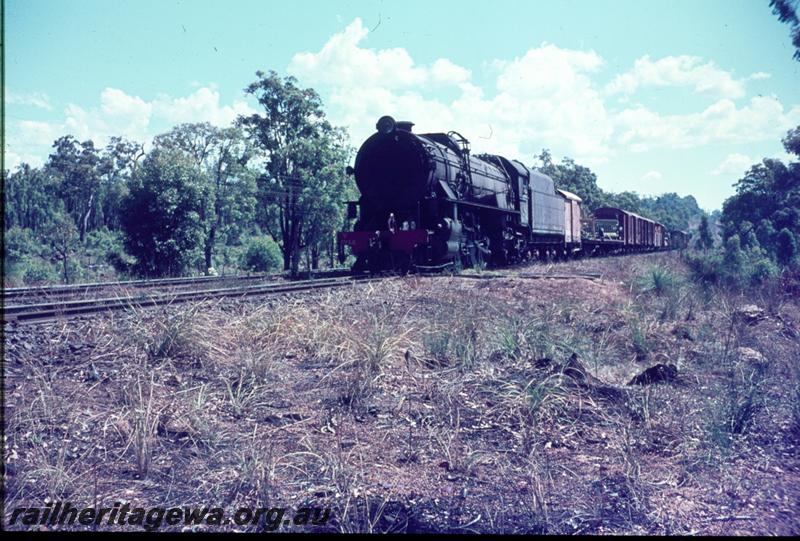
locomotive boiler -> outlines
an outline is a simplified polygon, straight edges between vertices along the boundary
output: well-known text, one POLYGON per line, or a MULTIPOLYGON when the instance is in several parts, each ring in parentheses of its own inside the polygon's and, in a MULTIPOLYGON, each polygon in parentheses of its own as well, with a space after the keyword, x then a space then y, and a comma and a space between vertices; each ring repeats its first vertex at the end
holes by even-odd
POLYGON ((415 134, 412 122, 398 122, 385 115, 376 123, 376 132, 363 143, 357 154, 354 168, 349 170, 354 175, 360 194, 359 201, 349 202, 348 215, 357 219, 353 231, 340 232, 338 239, 340 259, 344 260, 347 246, 356 257, 355 270, 370 270, 442 267, 498 266, 544 256, 563 255, 580 248, 580 198, 572 194, 557 191, 550 177, 528 168, 520 162, 496 155, 485 154, 472 156, 468 139, 456 132, 415 134))

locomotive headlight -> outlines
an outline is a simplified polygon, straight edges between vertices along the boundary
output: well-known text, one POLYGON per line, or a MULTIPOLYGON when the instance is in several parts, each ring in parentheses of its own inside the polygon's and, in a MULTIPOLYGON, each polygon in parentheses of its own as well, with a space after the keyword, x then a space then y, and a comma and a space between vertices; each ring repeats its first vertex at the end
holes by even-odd
POLYGON ((387 115, 380 118, 376 124, 376 128, 380 133, 387 134, 392 133, 395 129, 396 123, 394 119, 390 116, 387 115))

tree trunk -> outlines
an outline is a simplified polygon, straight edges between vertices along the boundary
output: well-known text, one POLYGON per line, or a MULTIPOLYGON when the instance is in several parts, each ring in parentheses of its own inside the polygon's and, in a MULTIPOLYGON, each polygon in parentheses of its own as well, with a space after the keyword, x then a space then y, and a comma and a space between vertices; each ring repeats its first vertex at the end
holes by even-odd
POLYGON ((299 268, 301 252, 295 244, 295 245, 292 251, 291 258, 291 272, 292 276, 297 276, 299 272, 299 268))
POLYGON ((284 237, 284 242, 282 247, 283 263, 283 270, 286 271, 290 269, 291 265, 290 241, 288 237, 284 237))
POLYGON ((92 210, 92 206, 93 202, 94 194, 91 194, 88 203, 88 209, 82 220, 81 224, 80 233, 80 242, 82 243, 84 242, 85 234, 88 228, 88 223, 92 210))
POLYGON ((217 230, 216 226, 213 226, 210 231, 206 241, 204 249, 205 261, 205 266, 204 273, 207 274, 209 269, 213 266, 213 247, 215 242, 216 230, 217 230))
POLYGON ((283 270, 286 271, 290 269, 291 265, 291 255, 292 251, 291 234, 291 223, 289 219, 288 210, 289 201, 287 195, 284 202, 285 206, 280 207, 279 220, 281 235, 283 241, 282 250, 284 262, 283 270))
POLYGON ((296 276, 299 271, 300 258, 301 254, 299 248, 299 234, 296 222, 291 225, 290 246, 289 250, 290 254, 291 272, 292 276, 296 276))
POLYGON ((291 225, 285 217, 281 215, 281 234, 283 242, 282 246, 281 246, 283 258, 283 270, 286 271, 290 270, 291 266, 291 259, 293 247, 292 240, 292 229, 291 225))

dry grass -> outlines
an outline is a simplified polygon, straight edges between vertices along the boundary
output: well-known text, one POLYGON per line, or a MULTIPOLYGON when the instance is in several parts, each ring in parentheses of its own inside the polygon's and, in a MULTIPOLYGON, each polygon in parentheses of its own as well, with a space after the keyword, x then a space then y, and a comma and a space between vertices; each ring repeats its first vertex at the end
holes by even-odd
MULTIPOLYGON (((751 298, 694 288, 675 255, 656 255, 554 264, 558 273, 574 270, 603 273, 603 280, 529 280, 511 277, 477 280, 447 277, 411 277, 341 290, 249 302, 225 300, 13 329, 7 335, 5 398, 6 512, 52 498, 79 504, 185 505, 331 507, 333 516, 321 530, 345 532, 427 531, 440 532, 714 534, 798 534, 798 446, 800 442, 799 305, 775 291, 754 291, 751 298), (626 387, 632 377, 655 362, 678 366, 678 382, 626 387), (736 318, 737 309, 750 302, 764 308, 767 318, 751 325, 736 318), (750 349, 764 357, 760 363, 742 355, 750 349)), ((262 523, 245 528, 254 531, 273 529, 262 523)))

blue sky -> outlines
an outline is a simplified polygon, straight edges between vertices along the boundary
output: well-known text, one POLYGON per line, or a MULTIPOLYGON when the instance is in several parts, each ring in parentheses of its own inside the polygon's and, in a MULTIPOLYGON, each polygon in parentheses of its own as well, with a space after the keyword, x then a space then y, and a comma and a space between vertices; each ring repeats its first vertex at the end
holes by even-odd
POLYGON ((143 142, 181 122, 208 121, 222 126, 258 106, 241 92, 259 69, 293 75, 321 93, 330 120, 349 129, 354 147, 373 131, 376 119, 383 114, 413 121, 417 131, 461 131, 479 151, 502 153, 532 165, 540 149, 548 147, 557 158, 568 156, 594 170, 603 189, 654 194, 670 191, 695 195, 704 209, 719 208, 744 170, 765 156, 786 158, 780 140, 787 130, 800 124, 800 63, 793 61, 788 27, 771 14, 767 0, 622 1, 376 1, 62 0, 5 0, 6 50, 6 168, 25 161, 39 165, 46 159, 54 138, 66 133, 104 145, 110 135, 123 135, 143 142))

